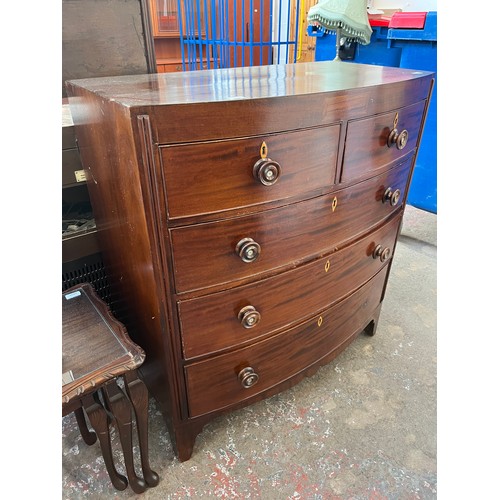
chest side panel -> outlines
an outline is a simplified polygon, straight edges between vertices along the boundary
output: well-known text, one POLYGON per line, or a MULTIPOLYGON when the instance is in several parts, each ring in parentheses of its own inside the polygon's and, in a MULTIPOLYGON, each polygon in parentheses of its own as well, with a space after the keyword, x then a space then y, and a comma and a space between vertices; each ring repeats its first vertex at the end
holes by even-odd
POLYGON ((126 326, 131 338, 147 352, 147 361, 142 368, 151 391, 173 416, 177 411, 171 400, 172 385, 164 381, 172 381, 165 359, 171 350, 164 284, 164 271, 157 238, 159 212, 152 194, 150 173, 145 161, 144 141, 140 136, 136 117, 131 116, 129 110, 114 102, 107 101, 79 86, 68 85, 68 91, 70 104, 83 167, 85 171, 89 193, 98 231, 99 243, 112 295, 114 313, 126 326))

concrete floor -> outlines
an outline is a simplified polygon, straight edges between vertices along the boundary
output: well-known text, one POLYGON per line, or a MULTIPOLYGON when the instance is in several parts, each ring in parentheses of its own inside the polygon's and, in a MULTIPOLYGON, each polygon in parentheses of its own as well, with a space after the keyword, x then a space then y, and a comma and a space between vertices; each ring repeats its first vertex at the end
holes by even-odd
MULTIPOLYGON (((381 500, 432 499, 437 498, 436 457, 437 406, 436 387, 436 284, 437 216, 408 205, 376 334, 373 338, 363 334, 331 363, 292 389, 249 407, 218 418, 207 425, 197 439, 192 458, 182 464, 174 457, 169 437, 154 401, 150 401, 150 460, 152 467, 160 476, 160 484, 141 495, 146 498, 168 499, 217 497, 225 498, 381 500)), ((107 475, 98 444, 88 447, 80 437, 74 416, 62 418, 62 499, 129 497, 136 496, 129 487, 121 493, 113 488, 107 475)), ((124 473, 120 451, 115 447, 118 471, 124 473)))

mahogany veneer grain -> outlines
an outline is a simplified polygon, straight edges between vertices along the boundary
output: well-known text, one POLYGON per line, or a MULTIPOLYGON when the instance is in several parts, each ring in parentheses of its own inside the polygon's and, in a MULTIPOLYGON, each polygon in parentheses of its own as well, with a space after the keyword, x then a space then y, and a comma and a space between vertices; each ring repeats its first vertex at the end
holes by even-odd
POLYGON ((190 458, 197 435, 213 417, 283 391, 334 358, 362 331, 375 333, 433 83, 432 73, 357 64, 317 62, 311 63, 91 79, 67 82, 70 103, 104 258, 119 317, 147 355, 140 372, 165 415, 175 449, 181 461, 190 458), (253 164, 259 160, 263 140, 269 146, 267 157, 281 164, 281 173, 274 185, 266 186, 254 177, 253 164), (250 237, 260 245, 259 259, 244 264, 234 249, 241 239, 250 237), (397 132, 408 131, 408 140, 401 149, 388 143, 398 113, 397 132), (257 326, 244 327, 249 316, 257 326), (317 331, 318 315, 324 316, 317 331))

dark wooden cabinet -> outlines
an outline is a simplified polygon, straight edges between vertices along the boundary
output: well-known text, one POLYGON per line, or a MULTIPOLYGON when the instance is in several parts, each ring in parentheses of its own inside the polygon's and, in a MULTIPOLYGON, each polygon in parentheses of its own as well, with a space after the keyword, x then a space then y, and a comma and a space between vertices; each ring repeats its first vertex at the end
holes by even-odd
POLYGON ((85 257, 97 255, 99 251, 96 228, 93 222, 92 208, 90 204, 84 170, 81 164, 76 142, 73 122, 68 104, 62 104, 62 212, 63 217, 62 250, 63 276, 65 272, 64 265, 70 262, 77 261, 85 257))
POLYGON ((293 65, 271 66, 81 80, 68 82, 68 92, 101 245, 119 319, 125 323, 132 339, 146 350, 146 361, 140 372, 165 415, 179 460, 189 460, 198 432, 213 417, 283 391, 334 358, 361 332, 375 333, 434 77, 427 72, 332 62, 317 62, 293 65))

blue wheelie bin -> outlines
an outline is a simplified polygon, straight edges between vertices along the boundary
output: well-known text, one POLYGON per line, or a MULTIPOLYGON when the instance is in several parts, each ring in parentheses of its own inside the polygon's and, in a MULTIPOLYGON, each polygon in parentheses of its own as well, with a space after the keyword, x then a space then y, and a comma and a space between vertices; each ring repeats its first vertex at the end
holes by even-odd
MULTIPOLYGON (((387 40, 388 27, 380 25, 371 25, 372 33, 369 45, 362 45, 355 43, 351 45, 341 46, 339 55, 342 60, 349 62, 387 66, 398 67, 401 55, 401 48, 397 47, 389 48, 387 40)), ((307 29, 308 35, 316 37, 315 60, 318 61, 333 60, 336 55, 336 34, 323 31, 318 29, 314 26, 310 25, 307 29)))
POLYGON ((398 23, 398 12, 392 17, 387 35, 388 45, 393 49, 399 48, 401 52, 399 67, 411 69, 431 71, 436 74, 436 80, 428 111, 419 151, 408 196, 408 203, 412 205, 430 212, 437 213, 437 74, 437 12, 427 12, 423 28, 419 29, 396 27, 398 23))
MULTIPOLYGON (((369 44, 364 46, 356 43, 340 47, 340 58, 346 62, 379 65, 431 71, 435 73, 437 82, 437 12, 394 12, 390 17, 382 16, 369 16, 373 33, 369 44)), ((430 212, 437 213, 437 117, 436 113, 437 85, 435 85, 431 98, 424 130, 408 196, 408 203, 412 205, 430 212)), ((315 61, 334 60, 336 53, 336 33, 327 33, 310 24, 307 35, 316 37, 315 61)))

